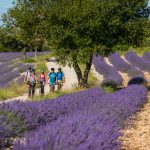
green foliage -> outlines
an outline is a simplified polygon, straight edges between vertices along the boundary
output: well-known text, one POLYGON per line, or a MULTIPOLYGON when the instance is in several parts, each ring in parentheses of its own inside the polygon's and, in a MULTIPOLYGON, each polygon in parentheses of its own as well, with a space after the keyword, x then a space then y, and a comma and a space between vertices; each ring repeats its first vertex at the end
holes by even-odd
POLYGON ((28 58, 22 61, 24 63, 35 63, 35 59, 31 58, 28 58))
POLYGON ((56 56, 57 60, 63 64, 68 64, 73 66, 78 78, 79 84, 87 84, 88 76, 91 68, 92 60, 93 55, 98 54, 107 55, 113 51, 119 50, 124 51, 128 49, 128 47, 141 45, 143 41, 149 34, 149 21, 148 17, 150 13, 149 8, 147 8, 148 0, 133 0, 135 1, 127 0, 109 0, 105 1, 95 0, 55 0, 43 0, 39 1, 33 0, 17 0, 13 8, 9 9, 8 13, 3 15, 3 20, 7 27, 11 27, 13 30, 18 40, 22 42, 25 46, 27 44, 31 48, 38 49, 42 49, 45 42, 47 46, 52 48, 56 56), (79 66, 80 62, 86 65, 83 75, 81 72, 81 68, 79 66))
POLYGON ((110 86, 103 86, 102 89, 104 92, 108 93, 112 93, 116 90, 114 89, 110 86))
POLYGON ((101 85, 102 88, 110 87, 108 88, 116 89, 117 87, 117 83, 115 81, 111 80, 110 80, 106 82, 103 82, 101 85))

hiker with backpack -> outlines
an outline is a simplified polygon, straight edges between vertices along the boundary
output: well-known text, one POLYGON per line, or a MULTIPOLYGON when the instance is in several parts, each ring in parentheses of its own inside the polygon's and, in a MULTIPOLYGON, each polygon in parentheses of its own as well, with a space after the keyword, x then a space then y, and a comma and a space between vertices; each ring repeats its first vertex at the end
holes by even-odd
POLYGON ((37 82, 37 78, 35 74, 35 70, 32 69, 30 77, 28 79, 28 83, 27 81, 28 87, 28 97, 33 97, 35 93, 35 87, 37 82))
POLYGON ((40 92, 43 96, 44 94, 44 88, 46 80, 46 77, 43 69, 42 69, 39 77, 40 87, 40 92))
POLYGON ((65 81, 64 73, 62 72, 61 68, 58 68, 57 77, 57 89, 60 91, 62 88, 63 84, 65 81))
POLYGON ((50 91, 53 92, 54 92, 55 88, 56 81, 57 75, 55 72, 55 69, 53 68, 51 68, 51 72, 48 73, 48 83, 50 87, 50 91))

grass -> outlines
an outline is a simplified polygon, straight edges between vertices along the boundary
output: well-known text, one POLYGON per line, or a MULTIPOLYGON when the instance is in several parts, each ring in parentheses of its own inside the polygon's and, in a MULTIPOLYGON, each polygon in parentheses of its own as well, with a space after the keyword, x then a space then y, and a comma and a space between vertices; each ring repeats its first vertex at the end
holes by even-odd
MULTIPOLYGON (((91 70, 90 70, 88 78, 89 87, 97 87, 99 83, 98 79, 95 77, 91 70)), ((83 74, 85 67, 85 65, 83 64, 78 65, 80 66, 82 74, 83 74)))
POLYGON ((111 93, 115 92, 115 89, 110 86, 105 86, 101 87, 103 91, 107 93, 111 93))
POLYGON ((35 59, 31 58, 28 58, 22 61, 24 63, 35 63, 35 59))
POLYGON ((45 95, 44 96, 40 95, 35 96, 31 99, 29 100, 34 101, 47 100, 52 99, 52 100, 58 97, 62 96, 66 94, 76 93, 77 92, 86 90, 86 89, 78 87, 68 90, 58 91, 57 89, 53 94, 52 92, 48 93, 45 95))
POLYGON ((53 57, 55 56, 51 53, 50 53, 43 55, 39 56, 38 55, 36 60, 35 58, 35 65, 36 67, 35 68, 38 75, 42 69, 43 69, 46 74, 48 73, 48 69, 46 65, 48 59, 52 57, 53 57))
POLYGON ((27 86, 26 85, 22 85, 14 84, 12 85, 7 88, 0 89, 0 100, 4 100, 15 97, 19 96, 27 92, 27 86))
MULTIPOLYGON (((150 46, 146 45, 148 46, 143 46, 145 45, 138 47, 130 47, 129 50, 134 51, 137 55, 141 56, 145 53, 143 52, 150 52, 150 46)), ((127 51, 118 51, 117 53, 123 56, 124 55, 125 55, 127 51)))

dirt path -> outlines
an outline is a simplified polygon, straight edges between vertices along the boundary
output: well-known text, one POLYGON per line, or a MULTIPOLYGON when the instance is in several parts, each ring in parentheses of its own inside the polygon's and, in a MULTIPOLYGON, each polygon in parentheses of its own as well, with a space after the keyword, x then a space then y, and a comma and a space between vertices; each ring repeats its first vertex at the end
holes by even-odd
POLYGON ((123 129, 121 132, 123 133, 123 137, 121 138, 122 144, 123 142, 122 149, 125 150, 150 150, 150 91, 148 97, 148 101, 145 105, 132 119, 134 120, 132 125, 127 128, 123 129))

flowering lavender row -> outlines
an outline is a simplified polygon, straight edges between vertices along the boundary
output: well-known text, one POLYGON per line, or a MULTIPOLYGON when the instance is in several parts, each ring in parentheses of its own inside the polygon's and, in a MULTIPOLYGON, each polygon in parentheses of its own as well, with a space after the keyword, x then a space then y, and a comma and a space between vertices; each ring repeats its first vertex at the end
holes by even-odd
POLYGON ((8 72, 1 75, 0 78, 0 88, 8 87, 10 82, 12 81, 20 75, 18 71, 16 70, 12 70, 14 71, 8 71, 8 72))
POLYGON ((145 52, 143 55, 143 56, 146 60, 150 61, 150 52, 145 52))
POLYGON ((29 67, 33 67, 33 64, 24 64, 20 62, 20 63, 15 64, 14 68, 15 66, 17 70, 22 73, 22 72, 26 72, 24 71, 28 70, 29 67))
POLYGON ((136 53, 135 53, 131 51, 130 51, 126 53, 125 58, 132 64, 136 66, 142 70, 145 71, 150 72, 150 65, 149 60, 148 62, 145 58, 137 56, 136 53))
POLYGON ((0 68, 1 68, 11 65, 13 63, 10 61, 6 62, 0 62, 0 68))
POLYGON ((99 56, 98 57, 94 56, 93 59, 93 63, 95 67, 96 71, 104 76, 104 79, 102 83, 103 84, 111 81, 116 83, 117 85, 121 85, 122 81, 122 77, 121 76, 115 68, 111 66, 106 63, 103 57, 99 56))
POLYGON ((17 85, 22 85, 24 82, 24 75, 22 75, 18 77, 15 81, 15 83, 19 84, 17 85))
MULTIPOLYGON (((22 53, 20 52, 8 52, 6 53, 0 53, 0 62, 7 61, 18 58, 22 59, 23 57, 22 53)), ((36 54, 33 52, 27 52, 26 56, 28 57, 32 57, 36 54)), ((37 52, 37 55, 42 55, 48 53, 46 52, 37 52)))
POLYGON ((139 107, 143 105, 146 99, 147 94, 147 90, 143 87, 137 86, 134 85, 118 92, 114 94, 104 94, 98 97, 87 95, 80 100, 85 102, 84 105, 80 105, 79 109, 74 108, 76 103, 76 99, 72 99, 73 104, 69 105, 65 100, 65 107, 70 111, 62 117, 62 115, 56 120, 51 123, 46 123, 48 124, 42 126, 37 130, 35 132, 31 131, 26 134, 24 143, 19 142, 19 141, 15 144, 14 149, 23 150, 30 149, 35 150, 37 149, 46 150, 50 149, 55 150, 64 150, 68 149, 77 150, 82 150, 93 149, 91 150, 100 149, 115 150, 119 149, 120 144, 117 142, 117 138, 120 136, 119 131, 122 121, 137 111, 139 107), (139 93, 137 96, 137 91, 139 93), (89 96, 87 100, 87 96, 89 96))
POLYGON ((33 67, 33 64, 24 64, 20 62, 14 63, 11 62, 11 64, 8 62, 4 62, 6 63, 1 63, 0 66, 1 64, 0 75, 1 73, 0 80, 0 88, 8 87, 12 82, 15 78, 19 78, 17 80, 17 83, 20 83, 18 84, 22 83, 20 78, 19 75, 20 77, 20 73, 25 72, 29 67, 33 67))
POLYGON ((121 58, 119 54, 115 53, 114 53, 109 56, 109 60, 113 65, 116 69, 122 72, 126 73, 132 78, 136 77, 140 77, 144 78, 144 75, 142 71, 138 68, 126 62, 121 58))
POLYGON ((11 72, 13 69, 14 68, 10 65, 8 66, 1 66, 0 73, 1 75, 7 72, 11 72))
POLYGON ((56 98, 55 100, 49 100, 38 102, 15 102, 5 103, 0 105, 0 111, 5 112, 3 116, 2 112, 0 118, 0 138, 4 141, 8 137, 17 136, 19 131, 23 128, 23 129, 28 131, 25 137, 25 142, 21 143, 21 141, 19 141, 15 144, 14 149, 21 150, 31 149, 34 150, 40 149, 41 150, 46 150, 50 149, 55 150, 63 150, 70 149, 74 150, 99 149, 105 149, 110 150, 119 148, 120 143, 117 142, 117 138, 119 137, 119 129, 121 126, 121 122, 125 120, 129 116, 137 111, 140 106, 146 101, 147 91, 145 87, 136 85, 132 85, 127 88, 112 94, 104 94, 101 90, 97 88, 73 94, 68 94, 64 96, 56 98), (14 123, 8 124, 6 112, 9 112, 15 116, 12 118, 19 118, 23 123, 20 128, 14 123))

